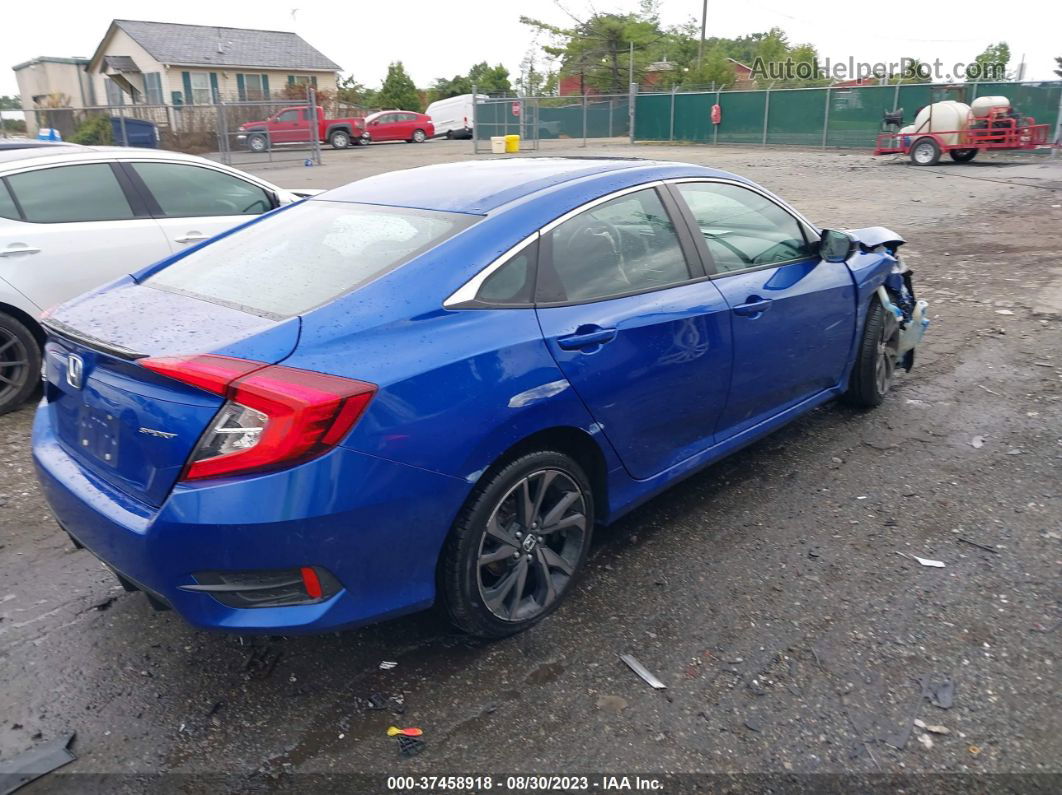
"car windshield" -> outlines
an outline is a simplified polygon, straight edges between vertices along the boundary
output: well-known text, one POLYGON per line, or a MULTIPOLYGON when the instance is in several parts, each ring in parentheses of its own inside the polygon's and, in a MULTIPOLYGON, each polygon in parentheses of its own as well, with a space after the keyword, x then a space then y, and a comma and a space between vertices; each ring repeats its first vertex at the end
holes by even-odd
POLYGON ((431 211, 316 200, 308 201, 234 233, 184 257, 146 279, 145 284, 151 287, 176 292, 255 314, 278 318, 297 315, 358 287, 444 241, 476 221, 477 216, 431 211))

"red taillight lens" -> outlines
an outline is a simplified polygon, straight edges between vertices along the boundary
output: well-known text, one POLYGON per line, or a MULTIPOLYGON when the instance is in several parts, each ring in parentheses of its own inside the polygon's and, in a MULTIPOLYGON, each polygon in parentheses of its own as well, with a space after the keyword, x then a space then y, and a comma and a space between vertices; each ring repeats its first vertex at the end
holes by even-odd
POLYGON ((154 372, 224 397, 227 401, 200 440, 181 479, 188 480, 265 471, 294 465, 318 456, 335 446, 357 422, 375 393, 377 387, 370 383, 281 366, 211 355, 186 357, 164 357, 139 360, 141 365, 154 372))

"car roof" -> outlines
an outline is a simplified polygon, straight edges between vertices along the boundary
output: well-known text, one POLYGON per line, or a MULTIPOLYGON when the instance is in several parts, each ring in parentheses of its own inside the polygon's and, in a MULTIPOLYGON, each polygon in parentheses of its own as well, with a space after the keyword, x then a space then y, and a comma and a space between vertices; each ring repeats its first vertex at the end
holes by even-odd
MULTIPOLYGON (((646 171, 646 182, 655 178, 653 170, 687 164, 666 163, 636 158, 594 158, 520 157, 438 164, 372 176, 321 194, 313 200, 341 201, 475 214, 485 214, 511 202, 568 182, 633 169, 646 171)), ((728 177, 732 175, 695 166, 688 167, 699 174, 728 177)))
POLYGON ((81 163, 94 161, 135 160, 157 160, 180 161, 196 164, 205 164, 243 174, 266 185, 272 184, 255 175, 240 171, 206 158, 167 150, 147 148, 110 146, 84 146, 73 144, 59 144, 49 147, 0 150, 0 175, 9 167, 61 165, 65 163, 81 163))

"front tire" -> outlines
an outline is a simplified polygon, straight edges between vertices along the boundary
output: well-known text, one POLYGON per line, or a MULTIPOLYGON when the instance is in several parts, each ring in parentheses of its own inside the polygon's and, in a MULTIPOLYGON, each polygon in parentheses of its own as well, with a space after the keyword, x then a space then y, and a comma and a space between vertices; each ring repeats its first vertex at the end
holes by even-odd
POLYGON ((881 404, 892 383, 895 374, 899 332, 899 322, 893 314, 885 310, 878 299, 874 296, 869 307, 862 337, 850 377, 848 387, 842 398, 848 404, 863 408, 874 408, 881 404))
POLYGON ((0 415, 13 411, 22 405, 34 391, 41 368, 41 352, 36 339, 32 333, 23 323, 11 316, 0 313, 0 415))
POLYGON ((959 163, 963 163, 972 161, 978 153, 978 149, 974 148, 968 149, 957 149, 949 150, 949 155, 952 160, 959 163))
POLYGON ((440 595, 453 624, 467 633, 486 638, 499 638, 525 630, 551 613, 571 588, 584 563, 590 543, 594 519, 594 502, 591 484, 581 466, 567 455, 554 451, 540 451, 521 456, 504 466, 476 489, 453 526, 441 557, 439 575, 440 595))
POLYGON ((268 141, 266 136, 260 134, 248 136, 247 142, 247 146, 250 151, 256 153, 263 153, 269 149, 268 141))

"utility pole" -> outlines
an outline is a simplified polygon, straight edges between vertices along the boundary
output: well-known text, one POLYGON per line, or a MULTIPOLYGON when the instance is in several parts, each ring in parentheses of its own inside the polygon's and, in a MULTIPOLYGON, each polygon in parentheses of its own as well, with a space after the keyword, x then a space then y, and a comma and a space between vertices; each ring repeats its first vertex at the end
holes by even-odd
POLYGON ((629 44, 629 80, 628 85, 635 83, 634 82, 634 43, 632 40, 629 44))
POLYGON ((703 55, 706 31, 706 20, 708 0, 703 0, 702 11, 701 32, 698 50, 697 63, 698 68, 701 66, 703 55))

